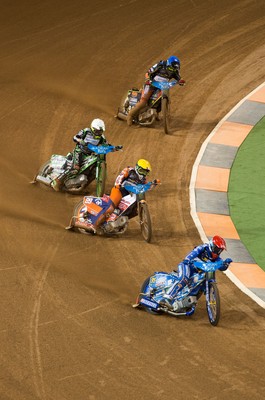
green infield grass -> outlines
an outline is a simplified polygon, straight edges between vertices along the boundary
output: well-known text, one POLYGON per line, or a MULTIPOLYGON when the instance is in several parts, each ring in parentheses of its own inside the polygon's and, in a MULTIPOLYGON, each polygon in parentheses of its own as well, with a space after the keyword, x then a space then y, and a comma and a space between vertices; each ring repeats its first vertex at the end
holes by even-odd
POLYGON ((237 154, 230 172, 228 195, 228 199, 231 217, 239 235, 241 240, 258 265, 265 271, 265 115, 253 128, 240 147, 237 154))

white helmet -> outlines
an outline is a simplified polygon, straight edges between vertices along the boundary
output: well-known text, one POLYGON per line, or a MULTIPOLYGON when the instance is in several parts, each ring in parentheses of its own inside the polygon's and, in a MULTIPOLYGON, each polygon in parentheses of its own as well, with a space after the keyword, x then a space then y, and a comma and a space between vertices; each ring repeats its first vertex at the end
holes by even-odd
POLYGON ((94 119, 91 124, 91 129, 93 133, 95 138, 97 138, 101 137, 101 136, 105 130, 105 124, 103 120, 99 119, 94 119))

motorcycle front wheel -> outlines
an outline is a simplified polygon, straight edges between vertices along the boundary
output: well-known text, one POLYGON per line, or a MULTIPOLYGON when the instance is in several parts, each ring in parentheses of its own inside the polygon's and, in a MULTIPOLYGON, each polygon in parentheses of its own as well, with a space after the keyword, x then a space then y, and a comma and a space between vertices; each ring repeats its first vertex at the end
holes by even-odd
POLYGON ((107 173, 106 168, 106 162, 101 162, 98 168, 98 172, 96 180, 96 196, 98 197, 102 197, 105 191, 106 173, 107 173))
POLYGON ((150 243, 152 236, 152 227, 150 215, 147 204, 144 202, 140 202, 139 205, 139 214, 140 226, 141 232, 143 237, 146 242, 150 243))
POLYGON ((170 124, 170 114, 169 103, 169 99, 166 97, 164 97, 163 99, 162 97, 161 108, 163 120, 163 125, 165 134, 169 134, 170 124))
POLYGON ((214 282, 209 282, 209 298, 206 302, 206 307, 209 320, 211 324, 211 325, 215 326, 218 324, 220 317, 220 300, 219 291, 216 283, 214 282))

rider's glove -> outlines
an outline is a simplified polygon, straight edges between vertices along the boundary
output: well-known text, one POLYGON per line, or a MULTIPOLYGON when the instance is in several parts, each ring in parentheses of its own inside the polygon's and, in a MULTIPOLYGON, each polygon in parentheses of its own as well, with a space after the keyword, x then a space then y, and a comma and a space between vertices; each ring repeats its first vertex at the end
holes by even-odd
POLYGON ((157 185, 161 183, 162 182, 158 179, 154 179, 152 183, 155 185, 157 185))
POLYGON ((220 269, 222 271, 223 271, 227 270, 229 266, 232 261, 232 259, 230 258, 228 258, 224 260, 223 265, 220 269))
POLYGON ((180 86, 184 86, 186 82, 184 79, 180 79, 178 82, 178 83, 180 86))
POLYGON ((121 145, 117 145, 119 146, 115 146, 115 150, 117 151, 123 149, 123 146, 121 145))

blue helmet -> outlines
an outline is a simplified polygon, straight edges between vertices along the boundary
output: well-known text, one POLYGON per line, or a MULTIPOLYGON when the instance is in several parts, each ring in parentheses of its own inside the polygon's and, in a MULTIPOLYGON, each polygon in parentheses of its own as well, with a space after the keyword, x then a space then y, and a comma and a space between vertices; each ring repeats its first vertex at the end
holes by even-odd
POLYGON ((180 67, 180 61, 178 57, 174 56, 171 56, 167 59, 166 64, 167 68, 171 71, 173 72, 174 71, 179 71, 180 67))

